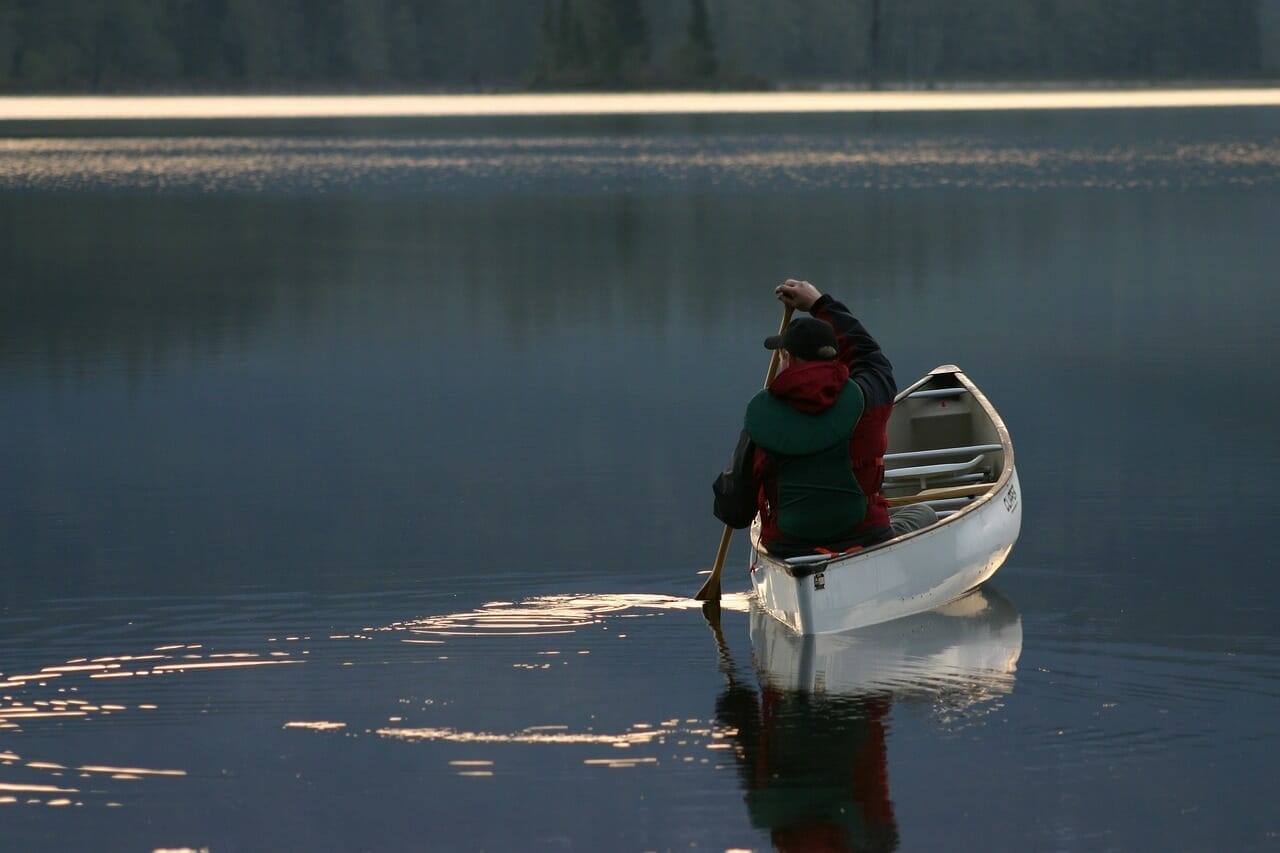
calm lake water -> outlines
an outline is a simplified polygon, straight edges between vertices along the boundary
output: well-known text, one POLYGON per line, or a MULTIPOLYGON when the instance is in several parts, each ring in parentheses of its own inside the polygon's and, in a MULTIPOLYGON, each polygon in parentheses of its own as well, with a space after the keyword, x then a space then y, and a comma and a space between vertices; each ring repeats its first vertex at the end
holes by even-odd
POLYGON ((1280 752, 1280 575, 1273 545, 1280 397, 1268 369, 1280 354, 1280 109, 1260 108, 932 114, 651 116, 9 124, 0 149, 0 847, 17 850, 810 850, 1259 850, 1280 848, 1273 779, 1280 752), (1004 415, 1017 449, 1026 510, 1020 543, 990 586, 947 609, 831 641, 804 644, 751 608, 744 536, 734 541, 719 634, 692 602, 719 539, 709 491, 768 363, 760 342, 781 316, 771 287, 795 275, 845 299, 880 339, 904 385, 940 363, 959 363, 1004 415))

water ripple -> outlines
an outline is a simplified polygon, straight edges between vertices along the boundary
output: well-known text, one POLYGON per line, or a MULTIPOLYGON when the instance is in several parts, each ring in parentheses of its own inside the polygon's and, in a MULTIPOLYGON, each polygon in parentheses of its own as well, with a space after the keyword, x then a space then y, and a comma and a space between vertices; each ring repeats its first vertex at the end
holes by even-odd
MULTIPOLYGON (((472 610, 428 616, 408 621, 293 634, 293 601, 259 602, 258 611, 273 610, 281 630, 239 649, 223 650, 198 642, 168 642, 133 651, 82 655, 39 666, 7 668, 0 673, 0 804, 121 806, 129 800, 119 784, 139 784, 156 777, 181 778, 193 772, 181 767, 150 767, 134 762, 50 760, 20 746, 22 737, 54 734, 63 723, 104 721, 151 730, 160 725, 191 724, 209 709, 206 689, 181 688, 183 680, 221 674, 238 681, 251 672, 293 669, 304 663, 319 663, 340 693, 360 695, 369 674, 392 662, 418 668, 429 661, 406 657, 420 644, 443 644, 478 637, 518 639, 532 635, 569 634, 588 627, 607 629, 606 622, 701 607, 690 599, 665 595, 616 593, 547 595, 516 602, 492 601, 472 610)), ((403 716, 382 717, 383 725, 358 724, 353 732, 410 742, 572 744, 618 748, 665 743, 670 736, 685 746, 692 738, 714 750, 722 735, 695 720, 668 720, 657 726, 639 723, 620 733, 570 732, 567 726, 535 726, 511 733, 472 731, 449 726, 403 724, 403 716)), ((298 697, 299 681, 274 686, 275 678, 247 690, 232 680, 219 683, 219 707, 258 714, 284 713, 289 699, 298 697)), ((190 607, 171 606, 150 628, 177 633, 181 625, 189 632, 227 626, 215 607, 211 620, 194 620, 190 607)), ((343 719, 306 717, 283 721, 282 729, 341 734, 351 726, 343 719)), ((38 630, 57 647, 78 631, 74 620, 38 630)), ((127 639, 110 629, 81 642, 95 645, 127 639)), ((749 600, 741 593, 724 598, 723 609, 745 611, 749 600)), ((602 760, 608 768, 652 763, 652 757, 602 760)), ((371 694, 355 701, 356 707, 380 704, 371 694)), ((516 663, 512 666, 543 670, 550 664, 516 663)), ((312 609, 312 622, 327 616, 322 610, 312 609)), ((538 656, 560 655, 560 650, 537 651, 538 656)))
POLYGON ((1045 755, 1046 766, 1143 761, 1171 749, 1220 749, 1224 736, 1240 744, 1273 741, 1269 712, 1280 692, 1280 672, 1276 671, 1274 644, 1233 644, 1242 651, 1151 645, 1096 636, 1096 630, 1086 628, 1042 640, 1034 653, 1035 665, 1024 671, 1021 686, 1025 700, 1036 706, 1048 699, 1057 709, 1056 718, 1025 723, 1021 733, 1034 753, 1045 755), (1224 719, 1231 718, 1230 732, 1224 731, 1224 719))

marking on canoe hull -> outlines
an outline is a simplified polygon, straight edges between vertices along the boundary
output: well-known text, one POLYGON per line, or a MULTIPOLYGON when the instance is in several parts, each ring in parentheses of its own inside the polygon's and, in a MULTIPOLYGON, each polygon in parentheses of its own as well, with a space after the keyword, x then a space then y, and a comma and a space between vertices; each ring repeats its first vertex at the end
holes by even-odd
POLYGON ((1003 500, 1004 507, 1006 508, 1007 512, 1011 513, 1016 509, 1018 502, 1018 496, 1015 488, 1011 483, 1009 490, 1003 500))

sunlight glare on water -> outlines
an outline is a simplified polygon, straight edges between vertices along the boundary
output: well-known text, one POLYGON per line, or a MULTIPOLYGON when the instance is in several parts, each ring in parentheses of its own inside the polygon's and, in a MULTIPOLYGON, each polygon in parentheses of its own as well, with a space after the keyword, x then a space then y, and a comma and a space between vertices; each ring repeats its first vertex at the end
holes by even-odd
POLYGON ((1257 88, 1231 89, 1198 88, 1078 91, 960 91, 729 93, 635 93, 575 94, 298 96, 0 97, 0 120, 170 119, 360 117, 682 114, 697 113, 782 113, 1012 110, 1115 109, 1280 105, 1280 89, 1257 88))
MULTIPOLYGON (((172 707, 150 694, 172 688, 175 676, 201 677, 244 670, 318 662, 323 666, 367 665, 388 650, 376 647, 353 655, 352 642, 408 634, 443 638, 434 640, 404 639, 405 643, 445 644, 476 639, 521 641, 528 637, 569 635, 588 627, 608 629, 608 624, 654 612, 699 610, 700 604, 692 599, 661 595, 613 593, 540 596, 518 602, 490 602, 473 610, 319 636, 295 635, 264 637, 262 651, 214 652, 201 643, 167 643, 142 652, 74 658, 26 672, 0 673, 0 736, 21 734, 48 721, 67 719, 115 721, 142 712, 155 721, 179 721, 190 708, 172 707)), ((691 739, 711 750, 722 748, 723 735, 700 721, 674 719, 655 724, 641 722, 621 732, 571 731, 567 725, 533 725, 511 733, 460 730, 455 728, 394 725, 358 728, 358 732, 405 742, 444 742, 456 744, 521 744, 561 746, 606 746, 616 749, 665 743, 667 738, 691 739)), ((117 807, 129 797, 107 783, 137 782, 147 777, 187 777, 188 770, 31 760, 12 749, 0 748, 0 766, 19 771, 8 779, 0 775, 0 804, 16 804, 20 793, 28 805, 58 805, 72 794, 67 804, 84 806, 87 801, 117 807), (87 788, 43 781, 47 778, 105 779, 87 788)), ((341 720, 294 719, 281 721, 281 729, 331 734, 350 728, 341 720)), ((627 768, 658 760, 651 758, 586 759, 584 763, 627 768)), ((750 608, 746 593, 735 593, 723 598, 724 611, 743 613, 750 608)), ((517 662, 513 667, 538 670, 551 667, 517 662)), ((562 655, 557 649, 533 653, 544 658, 562 655)), ((491 775, 491 771, 469 770, 466 775, 491 775)), ((564 651, 586 656, 588 649, 564 651)), ((387 722, 402 722, 403 716, 392 716, 387 722)))
MULTIPOLYGON (((415 634, 447 636, 533 636, 545 634, 569 634, 582 627, 600 623, 603 618, 611 616, 625 617, 630 610, 696 610, 701 608, 701 603, 690 598, 655 595, 625 594, 601 595, 574 594, 570 595, 537 597, 518 605, 510 602, 491 602, 473 611, 427 618, 399 626, 415 634)), ((748 612, 750 600, 746 592, 726 594, 721 599, 721 609, 738 612, 748 612)))
POLYGON ((796 182, 813 189, 1002 189, 1195 187, 1205 184, 1268 185, 1280 180, 1280 140, 1233 143, 1149 139, 1141 147, 1099 143, 1086 137, 1070 141, 1023 136, 955 135, 927 138, 827 129, 817 132, 724 134, 717 150, 707 150, 698 136, 685 133, 556 136, 516 139, 486 135, 385 137, 289 136, 272 138, 172 135, 150 137, 14 138, 0 140, 0 189, 68 191, 121 190, 167 193, 373 191, 401 194, 423 191, 472 192, 588 191, 604 186, 647 194, 693 182, 717 186, 723 191, 759 189, 796 182))

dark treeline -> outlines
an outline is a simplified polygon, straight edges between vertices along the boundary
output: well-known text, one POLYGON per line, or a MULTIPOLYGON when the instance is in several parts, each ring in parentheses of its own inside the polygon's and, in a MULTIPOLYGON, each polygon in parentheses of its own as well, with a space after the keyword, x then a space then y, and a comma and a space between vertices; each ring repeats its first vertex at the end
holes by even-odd
POLYGON ((540 9, 530 0, 0 0, 0 88, 11 91, 247 91, 340 89, 373 90, 517 83, 528 71, 540 9))
POLYGON ((659 56, 654 54, 648 13, 642 0, 545 0, 530 85, 536 88, 627 88, 717 85, 726 82, 718 77, 719 67, 707 0, 688 0, 687 19, 683 30, 659 56))
POLYGON ((439 0, 0 0, 0 92, 417 90, 471 88, 633 88, 830 83, 915 86, 968 82, 1028 81, 1249 79, 1280 74, 1280 0, 876 0, 439 0))

